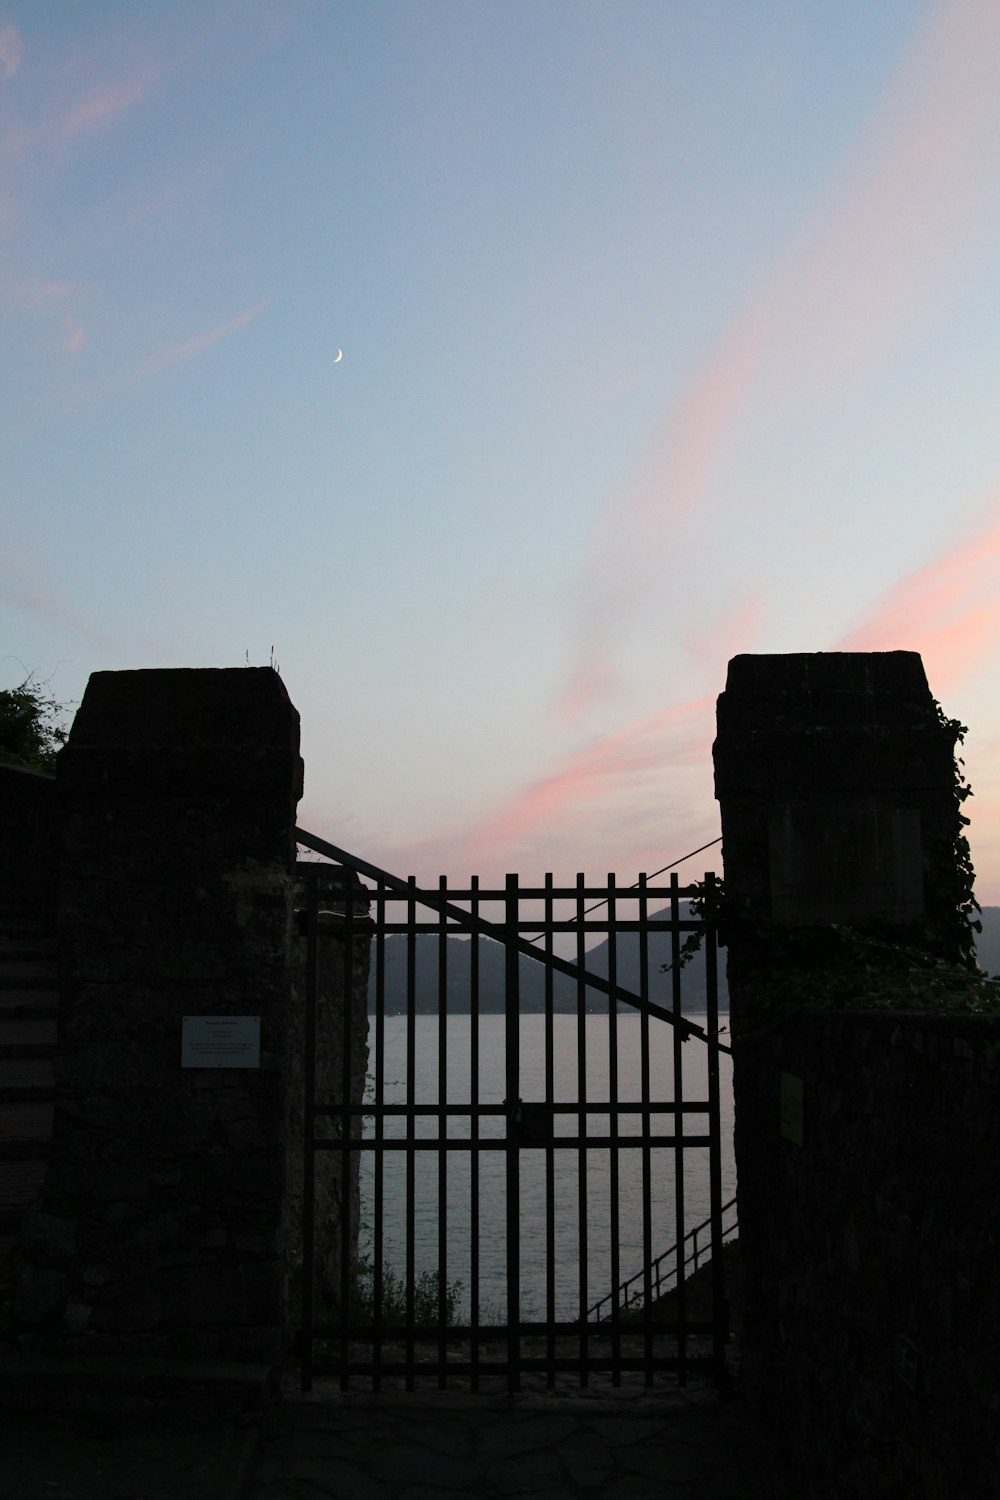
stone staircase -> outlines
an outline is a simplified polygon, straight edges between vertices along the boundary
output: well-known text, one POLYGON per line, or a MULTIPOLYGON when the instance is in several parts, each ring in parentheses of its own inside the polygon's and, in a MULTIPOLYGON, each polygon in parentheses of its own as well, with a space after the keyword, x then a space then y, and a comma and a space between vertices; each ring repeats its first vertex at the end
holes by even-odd
POLYGON ((0 908, 0 1266, 7 1264, 18 1238, 24 1211, 38 1199, 44 1181, 51 1137, 54 1105, 53 1059, 57 1042, 58 992, 57 968, 53 944, 39 920, 28 910, 0 908))

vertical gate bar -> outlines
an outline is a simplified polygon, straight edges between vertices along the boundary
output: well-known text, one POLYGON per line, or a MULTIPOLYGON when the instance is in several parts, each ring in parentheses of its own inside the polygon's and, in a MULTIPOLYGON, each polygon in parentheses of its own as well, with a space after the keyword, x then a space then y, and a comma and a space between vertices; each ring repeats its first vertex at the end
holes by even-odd
POLYGON ((351 1151, 348 1144, 353 1133, 353 1118, 350 1112, 353 1093, 352 1064, 352 1026, 355 926, 354 873, 345 869, 344 900, 345 934, 342 959, 343 999, 340 1031, 341 1061, 340 1100, 342 1107, 339 1124, 340 1132, 340 1187, 341 1211, 339 1300, 346 1313, 341 1320, 339 1361, 340 1365, 340 1389, 345 1392, 349 1387, 351 1285, 353 1238, 351 1151))
POLYGON ((720 1086, 719 1069, 717 935, 713 922, 715 876, 706 872, 704 881, 706 924, 704 937, 707 1003, 710 1172, 713 1357, 717 1381, 725 1380, 725 1347, 728 1336, 723 1250, 720 1086))
POLYGON ((505 998, 506 1016, 505 1044, 507 1117, 506 1179, 507 1340, 508 1389, 513 1392, 520 1388, 520 1239, 519 1086, 519 953, 517 947, 519 911, 518 878, 516 874, 507 874, 505 885, 505 922, 508 939, 506 946, 505 998))
POLYGON ((372 1270, 374 1307, 373 1390, 381 1390, 383 1291, 384 1136, 385 1072, 384 1057, 385 1035, 385 911, 386 887, 380 882, 376 890, 375 997, 376 1046, 374 1083, 374 1128, 375 1142, 373 1226, 373 1265, 372 1270))
MULTIPOLYGON (((640 1100, 643 1107, 641 1122, 642 1136, 643 1275, 644 1383, 648 1386, 653 1384, 652 1279, 652 1189, 650 1136, 652 1131, 650 1063, 649 1013, 643 1008, 640 1020, 640 1100)), ((644 1002, 649 1000, 649 962, 648 899, 645 893, 648 878, 643 872, 639 877, 639 970, 640 996, 644 1002)))
POLYGON ((587 1137, 586 992, 583 975, 586 957, 585 938, 585 875, 578 872, 575 923, 576 927, 577 1001, 578 1198, 579 1302, 580 1348, 579 1382, 582 1388, 589 1385, 588 1289, 587 1178, 587 1137))
POLYGON ((405 1277, 405 1381, 407 1390, 413 1390, 416 1364, 415 1337, 415 1229, 416 1091, 415 1087, 416 1025, 416 879, 412 875, 408 879, 407 914, 406 918, 407 968, 406 1136, 405 1277))
MULTIPOLYGON (((303 1174, 301 1297, 301 1388, 304 1393, 312 1390, 314 1308, 315 1236, 315 1072, 317 972, 317 895, 318 867, 310 865, 306 872, 305 914, 306 928, 306 974, 304 1004, 304 1041, 303 1174)), ((341 1318, 347 1314, 341 1309, 341 1318)))
POLYGON ((609 1130, 610 1143, 609 1172, 611 1241, 610 1246, 612 1305, 612 1335, 611 1340, 612 1384, 616 1387, 621 1385, 621 1312, 619 1303, 620 1271, 619 1236, 619 1170, 618 1147, 619 1118, 618 1113, 618 1006, 614 988, 617 983, 617 910, 614 873, 607 875, 608 956, 608 977, 612 992, 608 998, 609 1130))
MULTIPOLYGON (((556 1338, 555 1333, 556 1308, 555 1301, 556 1264, 554 1176, 555 1170, 554 1145, 554 1114, 552 1108, 555 1100, 554 1077, 554 997, 553 992, 554 972, 550 963, 545 970, 545 1098, 548 1127, 545 1150, 546 1240, 546 1299, 547 1345, 547 1385, 554 1388, 555 1380, 556 1338)), ((554 942, 553 874, 547 873, 545 877, 544 931, 546 957, 552 959, 554 942)))
POLYGON ((684 1161, 684 1115, 681 1107, 684 1097, 683 1074, 683 1032, 679 1024, 682 1008, 681 979, 681 954, 679 898, 678 893, 679 883, 676 871, 671 874, 671 959, 672 1007, 675 1017, 673 1029, 674 1119, 675 1147, 674 1152, 677 1277, 676 1297, 678 1328, 678 1383, 686 1385, 687 1328, 686 1293, 684 1282, 685 1226, 684 1161))
MULTIPOLYGON (((471 1389, 478 1392, 480 1345, 479 1328, 480 1310, 480 1262, 479 1258, 480 1206, 479 1034, 480 1006, 479 933, 474 928, 471 936, 470 973, 471 998, 470 1079, 470 1187, 471 1193, 470 1218, 471 1342, 471 1389)), ((470 909, 473 919, 479 916, 478 877, 472 876, 470 883, 471 896, 470 909)))
POLYGON ((439 887, 442 903, 440 914, 438 938, 438 1134, 440 1145, 438 1156, 438 1318, 439 1326, 438 1355, 439 1369, 438 1384, 440 1389, 445 1389, 447 1384, 447 1139, 448 1125, 446 1109, 448 1052, 447 1041, 447 951, 448 937, 447 916, 443 906, 447 899, 447 877, 439 876, 439 887))

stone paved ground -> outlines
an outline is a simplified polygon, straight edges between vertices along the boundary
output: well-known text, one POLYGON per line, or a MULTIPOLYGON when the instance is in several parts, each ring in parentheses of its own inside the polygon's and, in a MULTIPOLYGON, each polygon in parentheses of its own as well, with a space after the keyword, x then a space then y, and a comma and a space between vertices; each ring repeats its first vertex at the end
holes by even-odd
POLYGON ((143 1410, 139 1402, 130 1409, 117 1400, 109 1409, 105 1402, 97 1402, 92 1411, 52 1413, 0 1409, 0 1497, 4 1500, 241 1500, 258 1451, 258 1430, 240 1412, 213 1410, 166 1417, 143 1410))
POLYGON ((739 1398, 721 1399, 706 1392, 624 1401, 602 1396, 533 1395, 506 1397, 424 1394, 339 1397, 331 1392, 285 1401, 264 1441, 245 1500, 481 1500, 485 1497, 519 1496, 523 1500, 721 1500, 775 1500, 779 1493, 768 1478, 766 1450, 739 1398))

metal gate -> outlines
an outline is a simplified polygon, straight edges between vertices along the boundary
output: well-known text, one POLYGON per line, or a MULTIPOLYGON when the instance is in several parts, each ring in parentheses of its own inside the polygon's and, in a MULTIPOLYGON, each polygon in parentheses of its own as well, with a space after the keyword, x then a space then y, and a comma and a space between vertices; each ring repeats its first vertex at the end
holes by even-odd
POLYGON ((305 1092, 301 1360, 303 1390, 318 1376, 335 1376, 342 1387, 520 1388, 523 1377, 588 1385, 597 1372, 617 1386, 626 1372, 650 1385, 667 1370, 681 1383, 693 1368, 724 1378, 728 1323, 722 1248, 725 1236, 720 1144, 720 1052, 716 944, 686 904, 695 891, 679 884, 589 884, 524 886, 511 874, 502 886, 417 888, 300 829, 297 842, 335 865, 303 861, 300 930, 305 938, 305 1092), (368 1086, 352 1075, 351 1005, 346 1004, 339 1041, 342 1070, 325 1098, 316 1096, 316 1043, 323 932, 336 932, 344 995, 368 983, 368 1086), (321 1152, 339 1156, 338 1224, 316 1213, 316 1163, 321 1152), (697 1301, 690 1295, 690 1226, 696 1218, 704 1247, 697 1301), (694 976, 703 988, 701 1025, 683 1013, 682 991, 694 976), (703 932, 697 965, 681 965, 684 938, 703 932), (318 1275, 325 1249, 335 1249, 335 1286, 318 1275), (692 1048, 699 1088, 685 1091, 692 1048))

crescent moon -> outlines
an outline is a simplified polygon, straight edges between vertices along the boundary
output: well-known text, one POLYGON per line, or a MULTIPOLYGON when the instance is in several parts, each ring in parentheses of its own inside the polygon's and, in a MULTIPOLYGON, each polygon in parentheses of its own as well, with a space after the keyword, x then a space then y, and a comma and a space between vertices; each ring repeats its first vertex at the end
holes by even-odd
POLYGON ((343 357, 343 353, 342 349, 338 348, 337 353, 334 359, 333 363, 339 363, 343 357))

